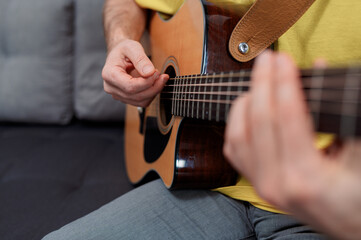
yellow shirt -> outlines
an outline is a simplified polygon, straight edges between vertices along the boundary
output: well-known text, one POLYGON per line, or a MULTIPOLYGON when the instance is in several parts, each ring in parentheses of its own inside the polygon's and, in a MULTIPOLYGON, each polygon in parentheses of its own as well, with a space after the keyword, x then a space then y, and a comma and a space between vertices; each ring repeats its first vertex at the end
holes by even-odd
MULTIPOLYGON (((330 66, 336 66, 360 63, 361 59, 361 0, 316 0, 307 12, 300 18, 298 22, 287 31, 275 44, 275 50, 286 52, 292 56, 298 66, 302 68, 311 66, 314 61, 319 58, 325 59, 330 66)), ((255 206, 262 209, 274 212, 281 212, 263 200, 256 194, 254 189, 245 178, 240 178, 235 186, 222 187, 216 190, 233 198, 249 202, 255 206)), ((135 0, 140 6, 169 14, 174 14, 182 4, 184 0, 135 0)), ((328 145, 332 142, 333 136, 328 134, 318 134, 315 144, 318 148, 322 148, 328 145)), ((217 0, 222 2, 239 4, 240 7, 248 6, 256 0, 217 0)))
POLYGON ((140 6, 143 8, 150 9, 161 12, 166 14, 173 15, 179 8, 182 4, 183 4, 184 0, 135 0, 139 6, 140 6))

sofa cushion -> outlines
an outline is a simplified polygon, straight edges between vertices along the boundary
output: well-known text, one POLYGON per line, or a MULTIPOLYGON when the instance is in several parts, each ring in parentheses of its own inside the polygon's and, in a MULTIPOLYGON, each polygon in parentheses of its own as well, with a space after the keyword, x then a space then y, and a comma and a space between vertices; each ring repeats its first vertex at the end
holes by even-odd
POLYGON ((104 64, 106 56, 106 48, 103 31, 102 22, 102 16, 103 0, 76 0, 76 19, 75 24, 76 28, 75 39, 75 82, 74 89, 75 113, 78 119, 93 120, 121 120, 124 116, 125 105, 120 102, 115 100, 103 90, 103 83, 101 75, 102 68, 104 64))
POLYGON ((70 222, 91 212, 133 188, 126 177, 124 162, 123 135, 123 124, 96 123, 86 123, 72 122, 68 126, 5 124, 0 124, 0 240, 38 240, 48 233, 57 229, 70 222))
POLYGON ((73 25, 74 5, 73 0, 1 0, 0 5, 0 121, 14 121, 40 123, 53 123, 64 124, 69 122, 73 116, 71 75, 72 77, 73 25))

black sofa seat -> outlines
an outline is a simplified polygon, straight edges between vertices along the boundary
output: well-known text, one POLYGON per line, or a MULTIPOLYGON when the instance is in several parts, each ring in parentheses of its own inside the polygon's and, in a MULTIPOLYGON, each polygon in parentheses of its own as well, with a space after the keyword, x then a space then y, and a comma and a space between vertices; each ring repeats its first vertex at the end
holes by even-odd
POLYGON ((48 233, 98 208, 133 188, 126 176, 124 163, 123 132, 123 124, 96 123, 98 124, 73 121, 70 125, 64 126, 35 125, 23 124, 0 124, 0 239, 28 239, 40 239, 48 233))

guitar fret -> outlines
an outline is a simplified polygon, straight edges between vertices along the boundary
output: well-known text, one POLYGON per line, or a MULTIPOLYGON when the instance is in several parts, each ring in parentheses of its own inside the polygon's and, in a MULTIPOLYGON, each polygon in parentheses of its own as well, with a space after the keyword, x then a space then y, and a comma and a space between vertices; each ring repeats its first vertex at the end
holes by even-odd
MULTIPOLYGON (((194 79, 193 84, 194 84, 193 91, 195 93, 192 94, 194 98, 192 102, 192 112, 191 116, 193 119, 194 115, 194 104, 195 100, 194 102, 195 97, 196 85, 195 86, 196 79, 194 79)), ((194 76, 195 78, 195 75, 191 76, 193 77, 194 76)))
MULTIPOLYGON (((205 102, 206 94, 203 94, 203 99, 202 114, 202 118, 204 121, 205 117, 205 102)), ((204 92, 208 91, 207 90, 207 85, 206 87, 205 85, 203 93, 204 92)), ((207 79, 204 81, 207 82, 207 79)))
POLYGON ((181 116, 182 99, 182 76, 179 77, 178 87, 179 85, 178 91, 179 89, 178 93, 179 99, 178 97, 179 102, 178 103, 178 116, 181 116))
MULTIPOLYGON (((172 95, 172 99, 173 99, 171 104, 172 104, 171 110, 171 114, 174 115, 174 105, 175 105, 174 101, 176 94, 175 87, 172 87, 173 91, 172 95)), ((175 83, 175 80, 174 81, 175 83)))
POLYGON ((179 116, 179 109, 180 101, 179 103, 180 98, 179 91, 180 86, 179 85, 180 81, 180 77, 177 77, 176 88, 177 88, 177 92, 176 96, 177 94, 176 105, 176 115, 179 116))
POLYGON ((185 83, 186 79, 186 76, 183 77, 182 86, 182 90, 183 88, 182 93, 183 91, 182 96, 182 100, 183 104, 182 111, 182 116, 185 116, 186 114, 186 100, 185 102, 187 91, 186 87, 187 87, 185 83))
MULTIPOLYGON (((200 84, 198 86, 198 99, 196 100, 200 100, 200 91, 201 93, 200 89, 202 81, 202 78, 198 79, 201 80, 199 82, 200 84)), ((198 120, 199 116, 199 102, 201 101, 197 101, 197 114, 196 115, 198 120)))
POLYGON ((324 78, 323 73, 324 75, 324 68, 315 68, 312 74, 311 83, 311 89, 309 95, 311 98, 317 100, 314 104, 315 111, 314 116, 314 124, 316 128, 318 128, 320 123, 320 111, 322 106, 321 106, 322 88, 323 84, 324 86, 324 78))
POLYGON ((183 83, 184 90, 183 97, 183 112, 182 116, 186 116, 186 107, 187 103, 186 105, 187 101, 186 103, 187 95, 187 78, 188 77, 184 76, 183 83))
POLYGON ((178 95, 180 95, 179 110, 179 116, 182 116, 183 102, 183 95, 184 91, 183 86, 183 80, 184 76, 183 76, 178 80, 180 80, 179 85, 180 90, 180 94, 178 95))
POLYGON ((180 115, 183 116, 184 116, 184 112, 185 98, 186 91, 185 86, 185 80, 186 76, 183 76, 182 78, 181 89, 182 87, 181 92, 181 97, 182 95, 181 100, 182 98, 181 104, 180 115))
MULTIPOLYGON (((226 107, 225 112, 224 118, 226 122, 227 120, 228 114, 230 106, 230 104, 226 104, 225 109, 226 107)), ((226 99, 228 103, 230 100, 230 86, 227 86, 227 95, 226 99)), ((233 72, 230 72, 228 79, 229 83, 232 79, 233 77, 233 72)))
POLYGON ((239 82, 241 83, 238 87, 238 95, 242 94, 243 92, 242 87, 241 87, 245 81, 245 73, 246 72, 242 71, 238 78, 239 82))
POLYGON ((209 109, 208 120, 210 121, 212 117, 212 101, 210 100, 213 100, 212 93, 213 95, 213 91, 214 79, 215 73, 213 73, 212 78, 212 85, 210 91, 211 92, 209 104, 209 109))
MULTIPOLYGON (((220 98, 222 90, 220 86, 219 85, 218 89, 217 105, 216 106, 216 121, 218 122, 220 119, 220 98)), ((219 83, 223 84, 222 83, 224 73, 222 71, 221 73, 221 77, 219 79, 219 83)))
POLYGON ((173 89, 174 98, 172 99, 172 103, 174 106, 172 113, 174 115, 176 115, 176 107, 177 91, 177 84, 176 86, 177 81, 177 77, 174 78, 173 86, 174 84, 173 89))
MULTIPOLYGON (((190 80, 191 79, 187 78, 186 82, 188 89, 188 98, 186 99, 191 99, 191 92, 190 94, 191 90, 191 85, 188 85, 188 83, 190 80)), ((185 116, 189 117, 190 116, 189 111, 190 105, 190 101, 188 101, 187 110, 187 115, 185 116)))
POLYGON ((360 85, 359 81, 354 81, 358 79, 355 76, 359 73, 359 69, 351 68, 347 72, 346 76, 344 89, 343 93, 343 97, 342 114, 340 126, 340 135, 343 136, 353 135, 356 134, 356 127, 358 115, 358 106, 357 104, 351 105, 350 106, 345 103, 350 102, 358 102, 359 98, 359 91, 350 91, 352 92, 345 90, 350 88, 352 89, 356 88, 356 89, 360 87, 360 85), (351 115, 353 116, 346 117, 348 112, 347 108, 351 108, 351 115))

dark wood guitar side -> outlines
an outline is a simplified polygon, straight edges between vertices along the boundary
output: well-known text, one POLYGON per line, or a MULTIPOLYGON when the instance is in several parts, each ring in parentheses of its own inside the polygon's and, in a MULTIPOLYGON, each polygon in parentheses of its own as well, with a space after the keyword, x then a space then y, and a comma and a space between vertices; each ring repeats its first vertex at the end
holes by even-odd
MULTIPOLYGON (((159 95, 145 111, 140 113, 139 109, 127 105, 125 136, 126 163, 128 176, 132 183, 138 183, 151 171, 157 172, 168 188, 213 188, 232 184, 236 181, 237 174, 224 158, 222 152, 224 124, 172 116, 169 108, 163 105, 159 95)), ((152 60, 155 66, 171 76, 187 75, 235 70, 243 68, 250 68, 251 63, 241 65, 230 56, 227 49, 229 36, 241 16, 241 13, 232 12, 209 2, 197 0, 188 0, 170 20, 163 20, 156 12, 152 17, 150 29, 151 38, 152 60)))

